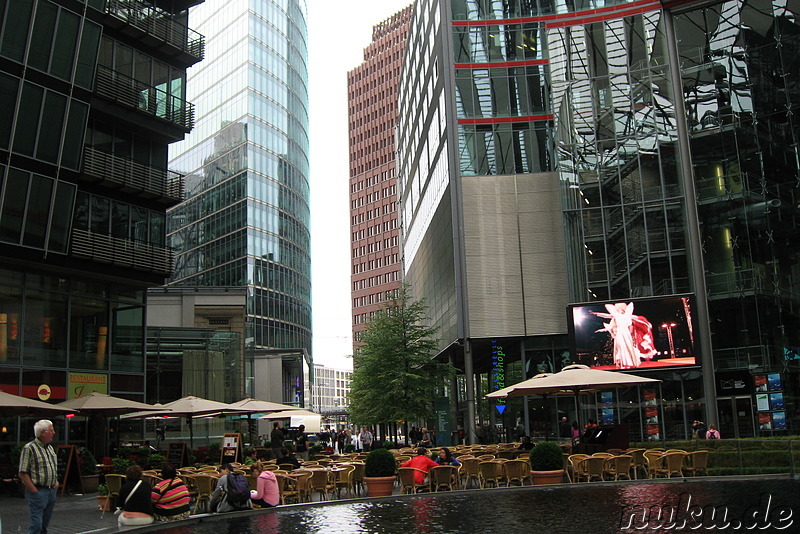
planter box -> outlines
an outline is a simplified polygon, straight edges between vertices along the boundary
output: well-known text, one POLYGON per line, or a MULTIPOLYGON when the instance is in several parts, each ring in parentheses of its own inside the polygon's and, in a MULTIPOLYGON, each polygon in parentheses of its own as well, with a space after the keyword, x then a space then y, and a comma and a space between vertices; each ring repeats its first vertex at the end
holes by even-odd
POLYGON ((84 494, 97 492, 97 487, 98 489, 100 474, 97 475, 81 476, 81 482, 84 494))
POLYGON ((531 471, 531 476, 533 481, 533 485, 561 484, 565 470, 561 469, 558 470, 546 471, 531 471))
POLYGON ((389 477, 364 477, 364 482, 367 486, 367 490, 366 492, 368 497, 374 497, 391 496, 393 492, 395 479, 394 475, 389 477))

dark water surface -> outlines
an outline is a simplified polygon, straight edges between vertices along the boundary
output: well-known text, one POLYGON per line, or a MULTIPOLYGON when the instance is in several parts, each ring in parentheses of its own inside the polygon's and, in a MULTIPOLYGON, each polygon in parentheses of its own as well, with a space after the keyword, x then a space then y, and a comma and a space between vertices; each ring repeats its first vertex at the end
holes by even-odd
POLYGON ((700 479, 654 483, 587 483, 552 486, 446 492, 372 500, 349 501, 322 505, 289 506, 262 512, 215 516, 194 524, 158 530, 169 534, 342 533, 453 533, 468 532, 517 534, 522 532, 599 534, 625 532, 800 532, 800 482, 788 478, 700 479), (673 509, 675 514, 671 521, 669 514, 673 509))

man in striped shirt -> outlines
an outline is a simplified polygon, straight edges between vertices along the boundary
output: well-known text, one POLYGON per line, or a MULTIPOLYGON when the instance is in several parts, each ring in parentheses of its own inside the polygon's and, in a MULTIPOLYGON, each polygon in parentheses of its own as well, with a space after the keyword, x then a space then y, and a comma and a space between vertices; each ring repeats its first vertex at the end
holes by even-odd
POLYGON ((59 486, 57 478, 57 455, 51 443, 55 435, 52 422, 48 420, 40 420, 34 424, 35 439, 25 445, 21 451, 19 469, 19 479, 26 488, 25 496, 29 509, 30 524, 28 534, 46 534, 55 503, 57 491, 59 486))

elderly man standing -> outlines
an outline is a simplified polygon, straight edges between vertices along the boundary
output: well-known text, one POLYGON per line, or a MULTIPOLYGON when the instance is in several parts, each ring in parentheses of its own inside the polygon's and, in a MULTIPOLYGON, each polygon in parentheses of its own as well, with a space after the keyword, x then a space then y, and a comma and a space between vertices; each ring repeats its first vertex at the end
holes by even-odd
POLYGON ((28 534, 46 534, 55 503, 57 491, 59 486, 57 478, 57 455, 51 443, 55 435, 52 422, 48 420, 40 420, 34 424, 35 439, 25 445, 21 451, 19 469, 19 479, 26 488, 25 496, 29 509, 30 524, 28 534))

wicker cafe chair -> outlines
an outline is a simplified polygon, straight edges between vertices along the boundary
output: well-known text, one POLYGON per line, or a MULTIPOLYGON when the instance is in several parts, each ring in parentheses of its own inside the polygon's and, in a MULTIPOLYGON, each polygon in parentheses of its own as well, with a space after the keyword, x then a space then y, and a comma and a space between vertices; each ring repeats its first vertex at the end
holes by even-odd
POLYGON ((635 480, 638 479, 638 474, 639 468, 647 472, 646 461, 644 455, 646 449, 639 448, 635 449, 629 449, 623 454, 632 456, 633 459, 632 464, 632 469, 633 475, 635 480))
POLYGON ((707 468, 709 455, 709 451, 705 450, 691 452, 687 455, 685 464, 683 467, 684 472, 688 475, 695 476, 699 475, 701 470, 706 476, 708 473, 707 468))
POLYGON ((344 489, 347 491, 347 497, 350 498, 354 492, 353 474, 357 466, 351 464, 340 466, 344 470, 336 472, 336 477, 334 484, 337 494, 337 498, 341 498, 341 490, 344 489))
POLYGON ((492 484, 496 487, 499 487, 501 479, 503 475, 502 468, 502 463, 491 460, 489 461, 481 461, 479 464, 481 488, 486 488, 488 484, 492 484))
POLYGON ((651 450, 647 450, 643 453, 645 460, 645 465, 648 478, 654 478, 656 474, 657 469, 661 468, 663 464, 663 454, 661 451, 651 450))
POLYGON ((328 494, 335 490, 335 486, 330 482, 329 473, 327 470, 321 469, 313 469, 310 481, 310 491, 312 495, 319 492, 321 500, 327 500, 328 494))
POLYGON ((311 502, 311 498, 312 494, 310 481, 313 474, 311 471, 303 470, 295 470, 293 478, 296 480, 299 497, 300 502, 311 502))
POLYGON ((281 474, 275 474, 280 492, 280 503, 285 504, 288 502, 302 502, 301 493, 298 486, 298 480, 292 477, 281 474))
POLYGON ((195 503, 195 508, 193 513, 197 514, 202 504, 204 512, 210 513, 209 507, 210 499, 218 481, 218 478, 210 475, 199 474, 194 477, 195 484, 197 489, 197 497, 195 503))
POLYGON ((429 472, 430 482, 430 487, 431 491, 439 491, 441 487, 450 490, 457 489, 459 484, 458 475, 458 468, 451 465, 444 465, 440 466, 432 467, 429 472))
POLYGON ((606 458, 601 456, 591 456, 582 460, 584 465, 588 483, 589 482, 596 478, 603 482, 603 477, 606 458))
POLYGON ((633 457, 628 455, 621 455, 615 456, 606 459, 605 464, 605 474, 610 477, 613 477, 613 480, 617 480, 621 477, 630 480, 630 474, 631 464, 633 460, 633 457))
POLYGON ((663 457, 663 461, 660 467, 656 467, 655 476, 664 476, 667 478, 671 478, 673 474, 679 477, 683 477, 683 466, 687 453, 677 452, 673 452, 669 453, 665 453, 663 457))
POLYGON ((530 465, 527 461, 521 460, 510 460, 503 463, 502 467, 506 481, 507 486, 510 486, 514 482, 518 482, 520 486, 526 485, 525 484, 526 479, 530 483, 530 465))
POLYGON ((363 486, 363 481, 365 473, 365 464, 362 462, 355 462, 352 464, 355 468, 352 474, 352 479, 354 488, 357 493, 360 497, 363 486))
POLYGON ((425 472, 419 469, 407 467, 398 468, 398 474, 400 481, 400 494, 411 493, 417 493, 421 490, 429 490, 430 486, 428 482, 417 483, 414 478, 415 472, 425 472))
POLYGON ((116 504, 125 476, 120 474, 105 474, 105 480, 108 490, 108 495, 112 500, 112 506, 120 506, 122 505, 116 504))
POLYGON ((463 486, 465 489, 469 489, 470 482, 474 479, 477 483, 477 487, 481 487, 480 468, 479 469, 480 460, 476 458, 464 458, 460 460, 462 466, 461 475, 464 479, 463 486))
POLYGON ((571 468, 572 474, 572 480, 575 482, 580 482, 582 478, 588 478, 588 474, 586 471, 585 466, 583 462, 586 458, 589 458, 589 456, 585 454, 573 454, 568 457, 568 461, 571 468))

